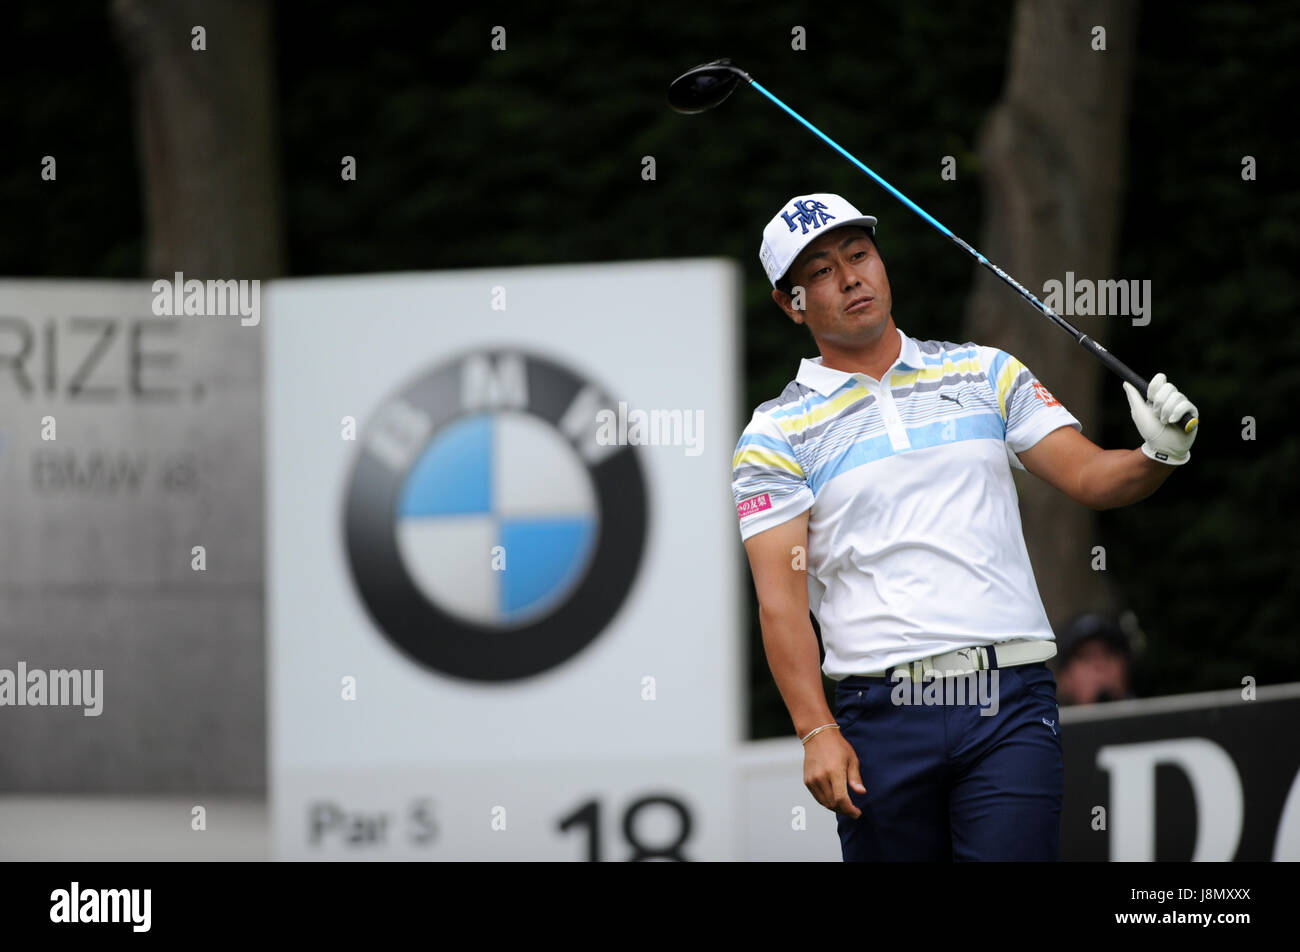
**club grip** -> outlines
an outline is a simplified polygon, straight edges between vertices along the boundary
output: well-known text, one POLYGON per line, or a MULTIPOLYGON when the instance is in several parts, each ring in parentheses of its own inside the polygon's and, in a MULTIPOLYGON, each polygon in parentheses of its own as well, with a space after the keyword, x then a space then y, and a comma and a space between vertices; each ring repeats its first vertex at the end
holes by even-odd
MULTIPOLYGON (((1086 335, 1081 335, 1078 339, 1078 343, 1090 351, 1109 369, 1122 379, 1130 383, 1145 400, 1151 382, 1143 378, 1112 355, 1101 345, 1086 335)), ((1176 422, 1186 433, 1190 433, 1199 426, 1199 418, 1193 415, 1190 411, 1186 411, 1176 422)))

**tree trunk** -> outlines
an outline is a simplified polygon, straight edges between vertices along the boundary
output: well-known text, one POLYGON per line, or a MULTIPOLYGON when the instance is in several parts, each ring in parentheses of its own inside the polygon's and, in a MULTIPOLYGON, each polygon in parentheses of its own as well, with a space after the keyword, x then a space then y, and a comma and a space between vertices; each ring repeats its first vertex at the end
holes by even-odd
POLYGON ((283 235, 273 129, 273 62, 270 9, 264 0, 112 0, 113 19, 132 66, 137 108, 137 131, 146 199, 147 271, 151 277, 169 277, 177 270, 198 278, 262 279, 280 275, 284 264, 283 235), (204 27, 206 50, 193 50, 192 29, 204 27))
MULTIPOLYGON (((1128 97, 1133 60, 1137 5, 1126 0, 1019 0, 1015 9, 1005 90, 982 130, 978 149, 984 178, 985 220, 976 247, 1041 298, 1045 280, 1065 280, 1067 270, 1079 278, 1135 277, 1110 273, 1119 233, 1128 97), (1094 50, 1094 27, 1105 27, 1105 50, 1094 50)), ((1098 400, 1123 400, 1121 384, 1062 331, 1033 310, 985 268, 979 267, 967 310, 967 339, 1015 354, 1081 423, 1085 434, 1098 443, 1098 400)), ((1092 548, 1098 544, 1094 512, 1072 501, 1038 478, 1016 471, 1026 542, 1049 619, 1058 627, 1075 611, 1117 607, 1104 573, 1092 570, 1092 548)), ((1064 316, 1071 324, 1105 344, 1113 316, 1064 316)))

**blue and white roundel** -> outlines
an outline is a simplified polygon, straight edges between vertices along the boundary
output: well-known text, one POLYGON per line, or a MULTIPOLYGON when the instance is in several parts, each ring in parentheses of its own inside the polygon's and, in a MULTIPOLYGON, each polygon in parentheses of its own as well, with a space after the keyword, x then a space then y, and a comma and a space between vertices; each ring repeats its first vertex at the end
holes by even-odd
POLYGON ((357 595, 379 632, 408 657, 439 674, 477 681, 500 682, 542 674, 576 656, 612 623, 637 579, 650 525, 648 485, 634 444, 607 444, 598 421, 620 403, 599 385, 554 359, 510 348, 468 351, 423 371, 377 407, 365 423, 343 502, 343 540, 357 595))
POLYGON ((424 596, 450 614, 466 621, 501 627, 521 625, 544 614, 565 598, 585 574, 599 529, 599 509, 588 470, 556 428, 531 414, 499 411, 463 417, 439 432, 409 470, 397 502, 396 537, 404 568, 424 596))

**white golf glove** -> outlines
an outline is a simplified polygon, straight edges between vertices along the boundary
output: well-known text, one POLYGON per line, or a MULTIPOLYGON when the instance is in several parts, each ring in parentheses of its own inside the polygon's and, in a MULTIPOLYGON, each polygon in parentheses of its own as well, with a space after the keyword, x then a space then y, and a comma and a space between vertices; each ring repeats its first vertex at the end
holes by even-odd
POLYGON ((1135 387, 1125 381, 1123 386, 1129 401, 1132 418, 1144 440, 1141 449, 1151 459, 1170 465, 1182 465, 1190 459, 1190 449, 1199 427, 1194 427, 1190 433, 1184 432, 1183 427, 1173 422, 1189 410, 1194 418, 1199 416, 1197 409, 1185 396, 1168 382, 1164 373, 1158 373, 1150 382, 1147 401, 1142 400, 1135 387))

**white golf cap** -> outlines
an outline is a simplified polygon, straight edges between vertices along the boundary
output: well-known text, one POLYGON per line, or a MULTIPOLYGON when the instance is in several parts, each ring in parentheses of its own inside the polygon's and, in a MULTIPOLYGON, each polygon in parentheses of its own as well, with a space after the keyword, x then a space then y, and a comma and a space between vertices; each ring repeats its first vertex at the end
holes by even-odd
POLYGON ((801 251, 824 232, 846 225, 860 225, 868 228, 874 236, 877 218, 863 214, 839 195, 828 193, 816 193, 793 197, 765 227, 760 252, 760 260, 773 286, 784 275, 801 251))

